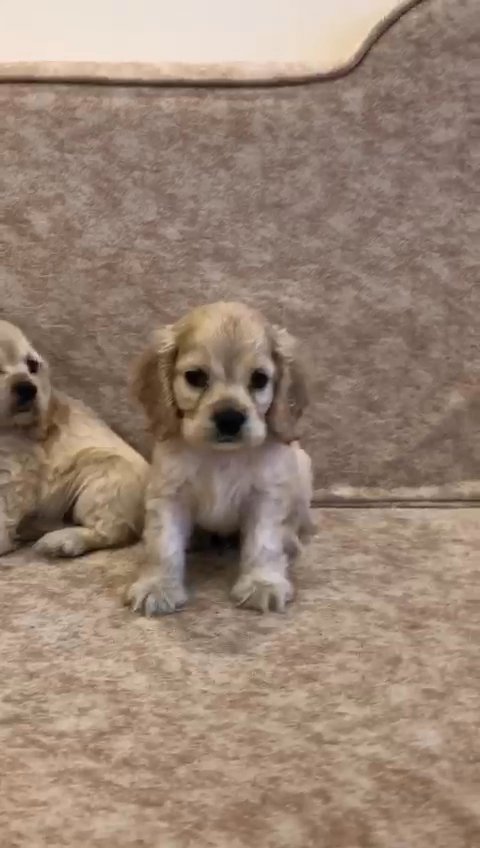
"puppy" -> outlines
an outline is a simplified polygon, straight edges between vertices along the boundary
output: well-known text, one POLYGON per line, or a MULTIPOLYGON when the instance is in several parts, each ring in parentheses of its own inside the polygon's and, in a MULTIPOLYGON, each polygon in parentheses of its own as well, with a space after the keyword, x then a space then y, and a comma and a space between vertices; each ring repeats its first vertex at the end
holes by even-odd
POLYGON ((96 549, 127 544, 141 534, 143 525, 144 495, 148 466, 144 459, 118 437, 83 404, 52 389, 47 364, 19 329, 8 322, 0 321, 0 555, 10 552, 23 540, 39 534, 44 525, 58 525, 68 515, 76 526, 63 527, 41 536, 34 547, 43 555, 74 557, 96 549))
POLYGON ((240 531, 241 541, 240 575, 232 590, 233 601, 263 611, 270 609, 282 611, 294 595, 287 574, 288 563, 299 550, 299 542, 311 529, 309 510, 312 491, 311 460, 294 440, 297 423, 306 404, 306 389, 294 339, 284 330, 269 325, 256 311, 237 303, 218 303, 198 308, 174 325, 159 331, 139 363, 133 389, 145 410, 156 440, 151 481, 147 490, 146 542, 148 563, 145 571, 128 591, 127 598, 133 609, 147 614, 168 613, 184 605, 187 598, 184 585, 185 551, 193 526, 224 535, 240 531))

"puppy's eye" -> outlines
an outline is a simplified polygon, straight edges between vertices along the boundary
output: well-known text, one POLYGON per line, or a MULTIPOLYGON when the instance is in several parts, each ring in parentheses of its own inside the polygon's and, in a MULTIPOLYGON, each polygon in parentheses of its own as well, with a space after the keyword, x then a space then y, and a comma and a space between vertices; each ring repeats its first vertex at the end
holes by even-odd
POLYGON ((208 384, 208 376, 207 372, 202 369, 198 368, 199 369, 192 369, 185 372, 185 379, 188 384, 192 387, 197 388, 205 388, 208 384))
POLYGON ((257 369, 252 372, 250 380, 250 389, 254 391, 259 391, 265 388, 269 381, 269 377, 267 373, 260 369, 257 369))
POLYGON ((32 356, 28 356, 26 359, 26 364, 28 369, 31 374, 36 374, 39 370, 40 366, 40 362, 32 356))

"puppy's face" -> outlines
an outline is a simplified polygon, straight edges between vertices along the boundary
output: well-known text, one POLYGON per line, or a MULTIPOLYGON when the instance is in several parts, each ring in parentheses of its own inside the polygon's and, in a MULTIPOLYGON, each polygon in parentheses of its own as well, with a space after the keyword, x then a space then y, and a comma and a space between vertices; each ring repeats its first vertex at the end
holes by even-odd
POLYGON ((41 424, 46 415, 50 398, 50 381, 46 364, 18 328, 8 322, 0 321, 0 429, 25 428, 41 424))
POLYGON ((191 446, 207 446, 217 450, 232 450, 261 445, 270 432, 286 442, 294 438, 294 427, 306 402, 304 382, 294 353, 294 341, 288 334, 267 324, 259 314, 241 304, 220 303, 196 309, 177 324, 158 333, 152 348, 143 356, 136 378, 136 391, 160 439, 179 434, 191 446))
POLYGON ((265 440, 267 430, 266 415, 272 403, 274 392, 275 366, 266 327, 252 315, 236 315, 219 308, 197 314, 177 336, 177 351, 173 372, 173 397, 180 416, 181 433, 186 442, 195 445, 208 444, 217 449, 230 450, 242 446, 257 446, 265 440))

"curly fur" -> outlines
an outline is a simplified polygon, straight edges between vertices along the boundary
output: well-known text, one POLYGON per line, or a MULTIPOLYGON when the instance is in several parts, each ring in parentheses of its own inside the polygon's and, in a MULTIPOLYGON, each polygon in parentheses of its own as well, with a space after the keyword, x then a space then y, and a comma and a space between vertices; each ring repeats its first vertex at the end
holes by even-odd
POLYGON ((127 599, 134 609, 149 614, 172 612, 187 601, 184 581, 185 553, 191 532, 195 526, 223 535, 241 531, 240 575, 231 592, 234 601, 263 611, 272 608, 282 611, 294 593, 287 575, 289 561, 298 553, 300 542, 311 529, 309 510, 312 484, 310 459, 295 440, 296 428, 307 401, 306 385, 295 341, 285 330, 270 326, 257 312, 237 303, 218 303, 196 309, 174 325, 158 332, 137 365, 133 382, 134 393, 143 406, 156 439, 152 476, 147 493, 146 537, 148 558, 147 567, 127 593, 127 599), (242 412, 244 422, 235 438, 220 439, 216 415, 226 409, 242 412), (201 370, 206 385, 192 386, 188 380, 189 372, 201 370), (260 369, 266 378, 265 386, 252 386, 252 375, 260 369))
POLYGON ((82 403, 52 389, 47 364, 17 327, 2 321, 0 325, 0 555, 10 552, 22 541, 35 539, 38 552, 50 556, 77 556, 91 550, 126 544, 141 535, 143 524, 143 501, 148 466, 144 459, 115 434, 82 403), (35 396, 26 403, 20 402, 16 392, 19 384, 32 385, 35 396), (60 526, 66 516, 71 516, 74 526, 60 526), (42 534, 43 528, 54 525, 58 528, 42 534))

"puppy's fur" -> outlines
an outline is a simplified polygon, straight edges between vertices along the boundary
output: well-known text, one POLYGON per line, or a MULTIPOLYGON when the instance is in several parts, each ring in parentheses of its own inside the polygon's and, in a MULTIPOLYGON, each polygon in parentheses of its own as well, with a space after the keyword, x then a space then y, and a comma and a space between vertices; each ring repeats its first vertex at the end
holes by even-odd
POLYGON ((40 536, 36 544, 37 550, 44 555, 74 557, 95 549, 127 544, 141 534, 143 525, 143 502, 148 466, 144 459, 118 437, 83 404, 51 389, 48 365, 16 326, 0 320, 0 555, 10 552, 22 541, 40 535, 44 526, 60 524, 68 514, 76 526, 66 526, 40 536))
POLYGON ((269 325, 257 312, 237 303, 218 303, 196 309, 178 323, 159 331, 137 367, 134 384, 135 393, 145 410, 156 438, 152 477, 147 493, 146 535, 148 566, 126 595, 133 609, 150 614, 172 612, 186 602, 184 583, 185 550, 194 525, 224 535, 240 530, 241 542, 240 575, 232 590, 233 601, 264 611, 270 608, 282 610, 294 594, 286 572, 290 560, 299 551, 299 542, 311 529, 309 510, 312 488, 310 459, 295 440, 297 423, 307 402, 304 379, 294 339, 284 330, 269 325))

